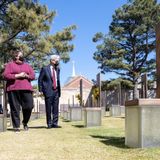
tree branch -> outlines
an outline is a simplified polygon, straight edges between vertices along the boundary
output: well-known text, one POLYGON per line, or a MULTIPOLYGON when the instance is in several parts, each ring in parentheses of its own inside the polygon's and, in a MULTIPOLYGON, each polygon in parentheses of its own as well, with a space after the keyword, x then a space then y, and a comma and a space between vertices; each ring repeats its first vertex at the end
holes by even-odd
POLYGON ((12 39, 16 37, 22 30, 21 28, 20 30, 15 33, 7 39, 1 42, 3 43, 3 44, 8 42, 12 39))

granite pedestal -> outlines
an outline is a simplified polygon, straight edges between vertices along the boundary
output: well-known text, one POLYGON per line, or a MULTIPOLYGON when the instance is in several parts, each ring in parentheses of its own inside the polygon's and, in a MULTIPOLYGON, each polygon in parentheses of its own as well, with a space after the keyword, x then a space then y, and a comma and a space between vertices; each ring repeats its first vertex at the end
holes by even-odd
POLYGON ((0 132, 3 132, 7 130, 7 118, 3 116, 5 115, 1 114, 0 115, 0 132))
POLYGON ((121 116, 125 116, 125 106, 120 106, 121 116))
POLYGON ((65 110, 64 112, 63 110, 63 119, 66 120, 70 121, 70 112, 65 110))
POLYGON ((105 117, 106 115, 106 108, 105 107, 101 107, 101 113, 102 117, 105 117))
POLYGON ((30 120, 34 120, 39 118, 40 116, 39 117, 40 113, 38 112, 32 112, 31 115, 30 120))
POLYGON ((120 105, 111 105, 109 108, 109 116, 114 116, 112 117, 121 116, 121 110, 120 105))
POLYGON ((129 146, 130 147, 140 148, 151 147, 160 147, 160 99, 136 99, 138 100, 127 101, 125 104, 125 145, 129 146))
POLYGON ((101 113, 102 115, 101 111, 101 108, 100 107, 96 108, 98 107, 86 107, 88 108, 84 108, 84 117, 85 127, 86 127, 101 126, 102 120, 101 113))
POLYGON ((69 108, 70 116, 70 121, 81 121, 82 119, 82 107, 71 107, 69 108))

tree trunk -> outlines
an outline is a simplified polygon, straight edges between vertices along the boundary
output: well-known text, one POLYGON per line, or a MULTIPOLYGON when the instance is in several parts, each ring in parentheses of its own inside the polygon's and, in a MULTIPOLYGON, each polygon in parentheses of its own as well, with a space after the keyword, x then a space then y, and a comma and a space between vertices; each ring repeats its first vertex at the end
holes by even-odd
POLYGON ((135 82, 133 92, 133 99, 138 99, 139 97, 138 86, 138 82, 135 82))

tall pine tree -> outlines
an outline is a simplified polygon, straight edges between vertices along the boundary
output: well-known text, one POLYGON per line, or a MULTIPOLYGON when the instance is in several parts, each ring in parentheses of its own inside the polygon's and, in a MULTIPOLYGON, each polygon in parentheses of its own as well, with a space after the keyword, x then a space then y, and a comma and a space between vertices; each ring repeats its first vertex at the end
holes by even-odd
POLYGON ((156 0, 132 0, 126 4, 116 10, 113 16, 113 19, 110 25, 110 31, 108 35, 100 33, 97 33, 93 39, 94 43, 101 40, 101 44, 97 45, 97 50, 94 54, 94 58, 100 65, 102 72, 114 72, 118 74, 121 78, 129 80, 134 86, 134 98, 137 98, 137 86, 138 78, 145 72, 152 73, 155 69, 155 27, 157 23, 160 19, 160 6, 156 0))
POLYGON ((77 27, 74 25, 72 25, 63 29, 62 31, 58 32, 53 35, 49 34, 51 25, 56 15, 56 11, 48 11, 47 6, 39 4, 37 0, 2 0, 0 3, 0 51, 1 49, 0 56, 0 60, 1 66, 0 70, 2 71, 3 65, 5 63, 11 58, 11 50, 15 47, 21 48, 24 52, 24 54, 28 62, 30 62, 37 71, 48 60, 46 60, 49 55, 54 53, 60 55, 62 60, 65 62, 69 62, 69 53, 73 50, 74 46, 70 42, 73 40, 74 36, 72 32, 77 27))

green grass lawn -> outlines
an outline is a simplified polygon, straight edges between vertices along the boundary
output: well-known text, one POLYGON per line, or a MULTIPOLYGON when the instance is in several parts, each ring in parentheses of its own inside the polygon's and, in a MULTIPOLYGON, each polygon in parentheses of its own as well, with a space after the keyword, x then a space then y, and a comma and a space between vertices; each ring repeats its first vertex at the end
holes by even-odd
POLYGON ((21 130, 21 132, 17 134, 13 132, 10 128, 5 132, 0 132, 0 160, 160 160, 160 148, 138 149, 133 148, 129 148, 124 145, 125 141, 124 134, 124 118, 119 118, 105 117, 101 127, 83 128, 83 122, 64 122, 61 118, 59 124, 63 127, 59 129, 46 129, 45 118, 38 119, 30 122, 29 125, 30 128, 28 132, 21 130))

